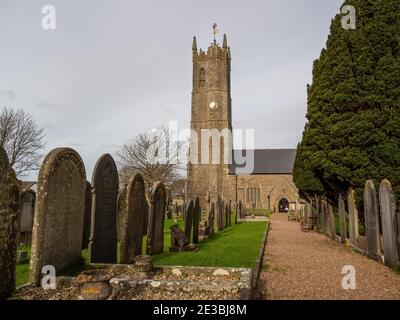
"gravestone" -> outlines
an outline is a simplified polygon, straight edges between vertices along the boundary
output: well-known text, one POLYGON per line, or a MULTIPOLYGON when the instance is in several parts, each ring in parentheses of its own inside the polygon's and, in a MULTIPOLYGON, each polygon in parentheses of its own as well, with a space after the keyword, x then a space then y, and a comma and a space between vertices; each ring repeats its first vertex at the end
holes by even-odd
POLYGON ((191 240, 192 232, 194 221, 194 217, 195 211, 194 213, 195 207, 193 201, 190 201, 190 203, 186 211, 184 225, 184 231, 186 236, 189 241, 191 240))
POLYGON ((215 223, 214 225, 215 217, 215 203, 211 203, 211 206, 210 211, 208 217, 208 223, 210 236, 212 236, 215 232, 215 223))
POLYGON ((340 194, 339 199, 338 207, 339 217, 340 235, 342 245, 343 244, 345 244, 347 236, 346 213, 345 215, 345 202, 342 196, 340 194))
POLYGON ((77 152, 69 148, 57 148, 50 152, 43 161, 38 178, 38 187, 35 210, 30 268, 30 283, 38 285, 41 277, 42 266, 52 265, 58 272, 81 261, 81 257, 86 185, 86 175, 83 161, 77 152))
POLYGON ((392 268, 396 266, 399 262, 399 253, 400 249, 399 242, 399 236, 397 227, 398 223, 396 213, 396 201, 394 193, 391 184, 388 180, 382 180, 379 191, 379 195, 381 214, 382 229, 383 241, 383 249, 385 265, 386 265, 392 268))
POLYGON ((317 231, 321 232, 322 219, 321 218, 322 214, 321 213, 321 200, 319 196, 316 196, 315 200, 316 216, 316 225, 317 231))
POLYGON ((15 289, 16 254, 17 240, 17 227, 19 203, 19 187, 14 172, 10 167, 7 155, 3 148, 0 147, 0 300, 6 299, 12 294, 15 289))
POLYGON ((370 180, 366 182, 364 193, 364 206, 365 224, 366 242, 367 256, 372 259, 379 260, 381 256, 380 241, 380 233, 379 218, 377 196, 375 187, 373 181, 370 180))
POLYGON ((116 224, 117 220, 118 199, 119 179, 117 167, 111 155, 107 154, 99 158, 95 166, 92 176, 92 199, 91 222, 91 228, 89 246, 89 259, 90 263, 107 263, 109 264, 117 262, 117 228, 116 224))
POLYGON ((143 226, 143 236, 147 235, 148 230, 149 212, 149 205, 147 199, 145 199, 144 206, 143 226))
POLYGON ((358 246, 359 229, 358 212, 355 202, 355 195, 354 191, 351 187, 348 192, 348 200, 349 222, 349 234, 350 242, 351 242, 353 246, 358 246))
POLYGON ((199 241, 199 226, 201 218, 201 211, 200 202, 199 198, 196 198, 194 209, 193 229, 193 244, 197 244, 199 241))
POLYGON ((83 228, 83 232, 82 249, 84 249, 88 248, 90 235, 91 225, 91 221, 92 201, 92 190, 91 183, 87 181, 86 184, 85 208, 84 219, 83 228))
POLYGON ((244 218, 244 210, 242 201, 239 201, 239 216, 242 221, 244 218))
POLYGON ((231 226, 232 225, 231 218, 231 213, 232 205, 230 200, 229 202, 228 211, 227 222, 228 226, 231 226))
POLYGON ((321 210, 321 232, 325 234, 326 235, 330 235, 330 225, 328 220, 329 218, 328 210, 327 206, 327 202, 324 198, 321 202, 320 206, 321 210))
POLYGON ((120 262, 123 264, 133 264, 135 256, 142 255, 143 232, 143 228, 146 198, 145 197, 145 183, 143 178, 140 174, 136 174, 134 178, 130 180, 126 187, 126 191, 124 195, 124 202, 121 214, 121 229, 120 252, 120 262))
POLYGON ((328 209, 330 228, 330 236, 333 241, 337 240, 336 239, 336 225, 333 205, 330 203, 328 203, 328 209))
POLYGON ((126 200, 127 185, 125 183, 122 188, 119 192, 117 200, 118 205, 116 222, 117 226, 117 237, 118 241, 120 241, 122 232, 121 230, 122 226, 122 216, 126 202, 125 200, 126 200))
POLYGON ((175 252, 190 251, 194 250, 188 245, 190 245, 190 241, 182 230, 179 225, 174 225, 170 227, 171 233, 171 246, 169 250, 171 252, 175 252))
POLYGON ((163 233, 165 216, 166 196, 165 188, 162 182, 158 182, 153 188, 151 200, 149 220, 149 225, 147 239, 147 255, 157 254, 163 252, 164 242, 164 231, 163 233))
POLYGON ((229 226, 229 206, 227 203, 225 206, 225 220, 226 222, 225 227, 229 226))
POLYGON ((21 194, 19 208, 20 212, 19 223, 19 244, 30 245, 31 243, 33 224, 34 212, 36 193, 32 190, 27 190, 21 194))
POLYGON ((222 216, 221 223, 221 230, 223 230, 226 226, 226 209, 225 202, 226 201, 222 200, 221 209, 221 218, 222 216))
POLYGON ((217 227, 216 229, 218 232, 222 230, 223 228, 223 201, 218 196, 217 207, 217 227))

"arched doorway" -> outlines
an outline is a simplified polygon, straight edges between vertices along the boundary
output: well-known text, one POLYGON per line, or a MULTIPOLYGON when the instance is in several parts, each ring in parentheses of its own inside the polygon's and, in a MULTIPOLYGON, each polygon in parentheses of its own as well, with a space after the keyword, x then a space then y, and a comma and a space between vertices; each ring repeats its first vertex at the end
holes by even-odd
POLYGON ((287 213, 289 210, 289 202, 286 198, 282 198, 279 202, 278 209, 280 213, 287 213))

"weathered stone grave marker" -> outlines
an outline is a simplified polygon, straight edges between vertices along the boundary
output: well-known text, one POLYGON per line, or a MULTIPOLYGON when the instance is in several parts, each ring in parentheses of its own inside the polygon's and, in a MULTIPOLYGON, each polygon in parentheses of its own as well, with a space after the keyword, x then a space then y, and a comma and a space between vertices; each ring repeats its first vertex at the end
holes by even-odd
POLYGON ((186 236, 189 241, 191 241, 192 232, 194 220, 194 209, 195 211, 194 202, 192 201, 190 201, 189 205, 186 211, 184 225, 184 231, 186 236))
POLYGON ((149 219, 149 225, 147 239, 147 255, 157 254, 163 252, 164 242, 164 231, 163 233, 165 215, 166 197, 165 187, 163 183, 159 182, 153 187, 149 219))
POLYGON ((340 236, 342 245, 343 244, 345 244, 347 237, 347 227, 346 220, 345 207, 345 203, 344 199, 340 194, 339 199, 338 208, 339 216, 340 236))
POLYGON ((91 227, 91 221, 92 201, 92 188, 91 183, 87 181, 86 184, 85 205, 83 229, 82 249, 84 249, 88 248, 89 244, 90 233, 91 227))
POLYGON ((143 231, 143 224, 145 209, 145 204, 146 200, 145 195, 145 185, 143 177, 138 173, 128 184, 125 188, 126 190, 124 194, 121 216, 121 229, 120 252, 120 262, 123 264, 130 264, 134 263, 134 258, 139 255, 142 255, 143 231))
POLYGON ((7 155, 3 148, 0 147, 0 300, 6 299, 12 294, 15 289, 16 256, 17 238, 17 227, 19 203, 19 187, 14 172, 10 167, 7 155))
POLYGON ((114 161, 111 155, 107 154, 100 157, 95 166, 92 177, 92 201, 91 224, 91 229, 89 245, 89 261, 92 263, 117 263, 117 228, 116 224, 117 218, 117 203, 119 184, 118 170, 114 161))
POLYGON ((197 244, 199 241, 199 226, 201 218, 201 213, 200 200, 197 196, 195 203, 194 210, 193 229, 193 244, 197 244))
POLYGON ((364 193, 364 207, 366 235, 367 256, 373 259, 380 260, 381 255, 380 240, 380 233, 379 218, 377 198, 376 190, 373 181, 370 180, 366 182, 364 193))
POLYGON ((32 244, 32 248, 30 268, 30 283, 39 285, 42 267, 46 265, 52 265, 58 272, 81 261, 81 257, 86 184, 86 175, 83 161, 77 152, 69 148, 57 148, 50 152, 43 161, 38 178, 38 188, 35 211, 32 244))
POLYGON ((355 195, 354 191, 351 187, 348 192, 348 199, 349 221, 349 235, 350 241, 352 245, 358 247, 359 228, 358 213, 355 202, 355 195))
POLYGON ((36 197, 36 193, 32 190, 27 190, 21 194, 19 209, 20 210, 19 221, 19 244, 31 245, 34 214, 35 201, 36 197))
POLYGON ((379 196, 381 213, 381 217, 382 227, 384 260, 386 265, 390 267, 395 267, 399 262, 399 236, 397 227, 398 223, 396 213, 396 202, 394 194, 391 183, 387 180, 383 180, 380 185, 379 196))

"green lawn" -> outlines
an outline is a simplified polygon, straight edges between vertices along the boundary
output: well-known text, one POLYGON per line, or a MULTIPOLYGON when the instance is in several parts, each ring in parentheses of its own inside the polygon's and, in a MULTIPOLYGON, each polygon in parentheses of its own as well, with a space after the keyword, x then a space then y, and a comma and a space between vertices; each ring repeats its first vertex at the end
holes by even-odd
POLYGON ((199 251, 193 252, 171 253, 167 251, 169 247, 170 241, 165 241, 165 252, 161 254, 153 256, 153 264, 158 265, 200 266, 223 267, 247 267, 251 268, 255 267, 257 257, 261 244, 262 238, 266 228, 267 222, 248 222, 231 226, 220 232, 214 235, 212 239, 200 242, 198 246, 199 251))
MULTIPOLYGON (((267 224, 266 222, 250 222, 233 225, 214 235, 212 239, 200 242, 198 246, 198 250, 194 252, 173 253, 169 253, 169 248, 171 244, 170 233, 170 227, 174 224, 174 220, 165 220, 164 227, 164 253, 153 256, 153 263, 157 265, 203 266, 220 267, 255 267, 258 252, 261 245, 262 238, 267 224)), ((82 250, 82 261, 76 265, 69 268, 62 273, 62 275, 69 276, 75 276, 87 269, 88 263, 88 249, 82 250)), ((28 282, 29 276, 29 263, 24 264, 18 264, 16 268, 16 285, 19 286, 28 282)), ((145 255, 146 237, 143 238, 143 253, 145 255)), ((22 247, 18 250, 27 250, 30 256, 30 247, 22 247)), ((183 229, 183 221, 179 219, 178 223, 183 229)), ((118 256, 117 261, 119 261, 119 242, 117 252, 118 256)), ((234 223, 234 215, 232 215, 232 223, 234 223)))

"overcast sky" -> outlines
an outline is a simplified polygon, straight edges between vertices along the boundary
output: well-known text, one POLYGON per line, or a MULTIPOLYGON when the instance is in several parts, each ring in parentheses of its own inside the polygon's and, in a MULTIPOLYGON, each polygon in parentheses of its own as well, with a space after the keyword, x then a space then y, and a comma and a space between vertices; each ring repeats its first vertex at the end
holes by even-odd
MULTIPOLYGON (((20 108, 32 114, 36 120, 46 131, 47 152, 55 147, 66 146, 76 149, 83 158, 89 179, 97 158, 104 153, 114 154, 121 145, 143 132, 175 120, 181 129, 189 127, 191 102, 192 38, 196 34, 199 47, 206 49, 212 40, 211 27, 214 22, 218 22, 220 33, 217 38, 221 43, 223 32, 227 34, 232 53, 233 128, 255 129, 256 148, 296 148, 305 124, 306 102, 306 85, 311 82, 312 64, 325 45, 331 20, 338 11, 343 0, 234 0, 195 1, 189 0, 84 0, 0 0, 0 106, 20 108), (41 27, 42 7, 48 3, 56 8, 56 31, 46 31, 41 27)), ((29 178, 37 178, 32 174, 29 178)))

